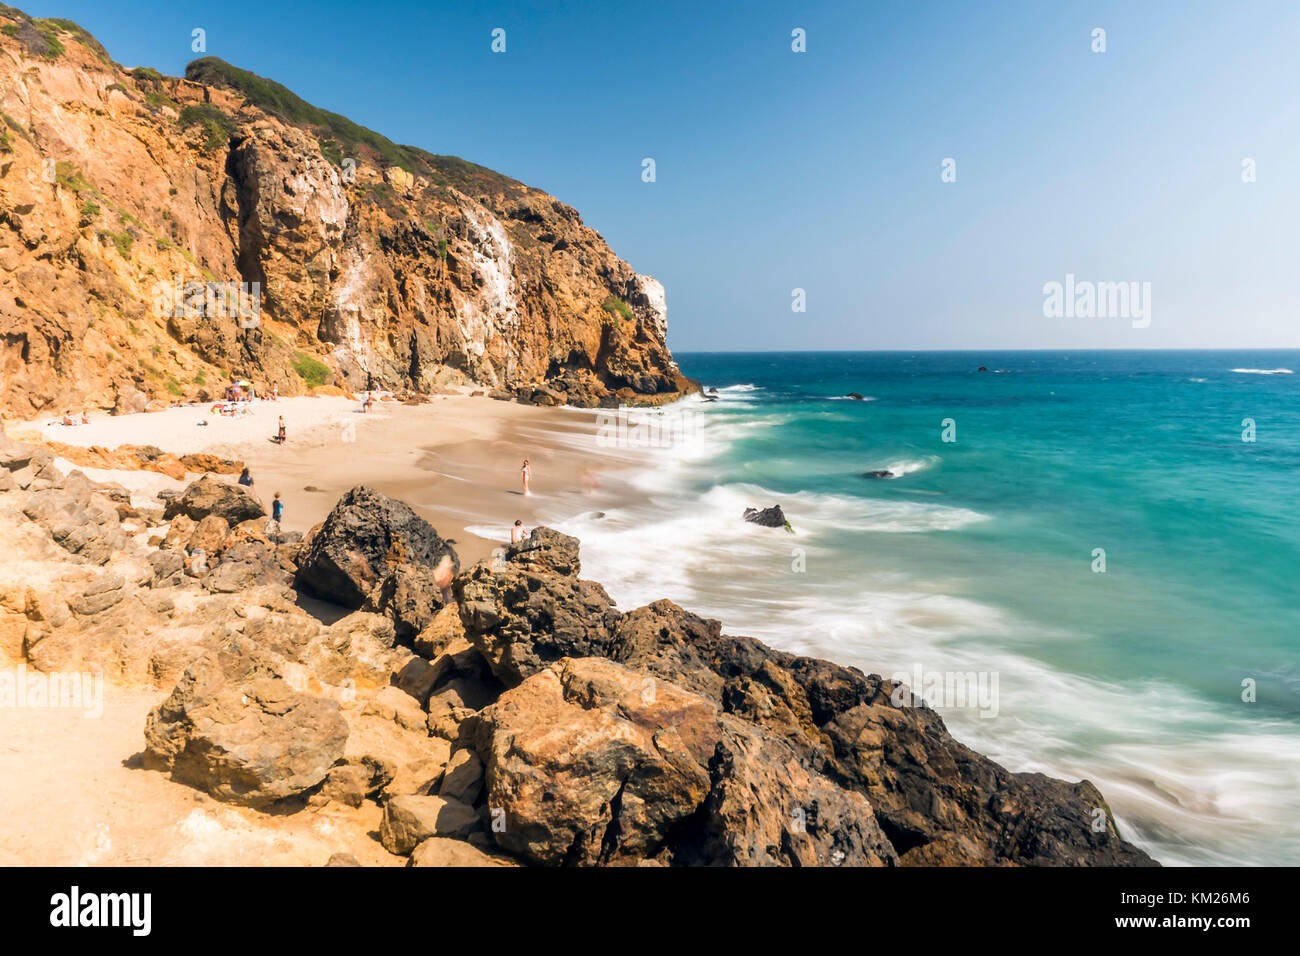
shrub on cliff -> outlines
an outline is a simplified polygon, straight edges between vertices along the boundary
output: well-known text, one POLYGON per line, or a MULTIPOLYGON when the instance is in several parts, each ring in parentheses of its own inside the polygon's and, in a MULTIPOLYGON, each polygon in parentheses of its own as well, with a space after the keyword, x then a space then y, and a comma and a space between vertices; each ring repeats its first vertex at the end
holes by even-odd
POLYGON ((632 321, 634 317, 632 310, 622 299, 611 295, 605 299, 601 306, 616 322, 621 324, 622 320, 632 321))
POLYGON ((179 121, 181 127, 187 129, 196 125, 202 126, 208 135, 204 146, 205 151, 212 152, 225 146, 236 125, 235 120, 218 108, 209 104, 198 104, 184 107, 180 112, 179 121))
POLYGON ((310 387, 317 387, 326 383, 330 374, 328 366, 303 352, 296 352, 293 367, 295 371, 306 383, 310 387))

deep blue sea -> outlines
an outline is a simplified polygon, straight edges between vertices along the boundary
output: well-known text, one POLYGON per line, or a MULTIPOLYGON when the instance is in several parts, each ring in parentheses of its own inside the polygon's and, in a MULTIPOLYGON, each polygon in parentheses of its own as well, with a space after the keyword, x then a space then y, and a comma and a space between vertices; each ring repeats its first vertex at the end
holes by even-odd
POLYGON ((654 414, 687 421, 637 482, 644 495, 635 506, 565 522, 583 541, 584 574, 602 581, 625 609, 661 596, 723 620, 726 630, 889 676, 909 676, 961 740, 1010 767, 1093 781, 1108 799, 1123 833, 1165 864, 1300 864, 1300 374, 1300 351, 1088 352, 689 353, 676 356, 685 373, 718 390, 716 401, 693 400, 654 414), (739 522, 743 507, 781 504, 795 534, 739 522), (982 701, 952 692, 983 680, 982 701), (924 693, 937 674, 944 693, 924 693))

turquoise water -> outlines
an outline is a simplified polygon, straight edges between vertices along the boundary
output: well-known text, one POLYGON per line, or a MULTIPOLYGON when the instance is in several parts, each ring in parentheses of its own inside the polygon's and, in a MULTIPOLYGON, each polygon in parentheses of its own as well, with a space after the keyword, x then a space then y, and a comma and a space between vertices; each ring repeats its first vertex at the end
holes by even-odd
POLYGON ((684 439, 653 451, 656 464, 637 481, 646 499, 626 509, 566 522, 584 541, 584 566, 625 608, 661 596, 721 618, 730 630, 890 676, 978 675, 996 682, 996 708, 941 694, 933 702, 957 737, 1012 768, 1093 780, 1110 800, 1123 832, 1165 863, 1293 864, 1300 861, 1300 574, 1300 375, 1300 352, 1118 352, 682 354, 684 372, 719 390, 716 403, 694 401, 657 415, 685 417, 684 439), (736 520, 743 507, 781 504, 796 534, 759 528, 736 520), (1243 419, 1254 419, 1256 441, 1243 441, 1243 419), (892 480, 862 477, 881 468, 902 475, 892 480), (1244 701, 1245 682, 1253 682, 1255 701, 1244 701))

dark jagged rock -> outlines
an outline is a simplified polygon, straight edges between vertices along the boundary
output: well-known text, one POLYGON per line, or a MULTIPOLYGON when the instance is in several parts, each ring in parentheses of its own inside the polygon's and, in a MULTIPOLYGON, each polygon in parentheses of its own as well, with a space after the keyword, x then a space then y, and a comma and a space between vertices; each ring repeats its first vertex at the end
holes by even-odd
POLYGON ((861 477, 876 479, 893 479, 901 476, 886 469, 883 470, 876 470, 864 472, 861 477))
POLYGON ((864 401, 865 397, 861 393, 853 392, 848 392, 845 397, 857 401, 864 401))
POLYGON ((503 812, 505 827, 493 833, 500 846, 540 864, 593 865, 649 860, 710 865, 880 865, 893 863, 897 854, 878 827, 866 798, 811 775, 786 744, 726 714, 708 699, 608 660, 567 659, 530 677, 486 710, 478 722, 474 741, 487 769, 488 805, 503 812))
POLYGON ((751 508, 746 508, 742 516, 744 520, 761 526, 775 528, 783 528, 793 531, 779 504, 762 510, 751 508))
POLYGON ((441 586, 449 586, 453 577, 459 570, 459 559, 450 543, 441 538, 433 527, 407 505, 364 486, 356 486, 342 497, 307 547, 299 562, 296 584, 316 596, 347 607, 361 608, 377 584, 402 565, 414 565, 434 570, 441 586))
POLYGON ((550 572, 565 575, 576 575, 580 573, 579 542, 577 538, 543 527, 537 527, 523 541, 507 546, 505 557, 507 562, 524 570, 542 573, 550 572))
POLYGON ((266 517, 266 512, 262 503, 242 486, 225 482, 208 474, 189 485, 180 497, 167 497, 164 512, 164 520, 170 520, 180 514, 197 521, 212 515, 223 518, 231 527, 245 521, 266 517))
POLYGON ((564 657, 608 656, 614 630, 621 616, 601 585, 571 577, 508 569, 499 573, 480 563, 455 579, 454 589, 467 636, 487 660, 495 676, 508 686, 515 686, 527 676, 564 657))
MULTIPOLYGON (((1147 855, 1120 838, 1101 795, 1088 782, 1070 783, 1036 774, 1014 774, 951 738, 939 715, 924 705, 895 707, 893 683, 826 661, 776 651, 753 639, 722 634, 719 622, 700 618, 665 600, 620 615, 599 585, 553 574, 495 573, 481 564, 457 579, 456 588, 467 636, 507 687, 519 687, 588 657, 603 657, 633 670, 653 693, 661 680, 714 703, 721 711, 787 746, 799 773, 812 775, 802 788, 836 787, 865 798, 901 864, 1153 865, 1147 855)), ((607 861, 577 823, 603 818, 589 807, 559 822, 550 837, 536 818, 508 848, 541 862, 564 862, 545 847, 551 839, 582 847, 578 862, 607 861)), ((721 841, 739 851, 745 840, 729 825, 710 838, 701 812, 694 839, 677 847, 677 861, 717 859, 703 848, 721 841)), ((744 788, 733 789, 726 773, 707 785, 714 817, 746 819, 744 788)), ((516 713, 509 726, 520 728, 532 718, 559 734, 567 713, 584 726, 588 719, 556 703, 554 690, 534 714, 516 713)), ((776 773, 750 759, 767 744, 737 744, 717 754, 734 776, 776 773)), ((489 787, 500 786, 492 760, 494 743, 479 736, 479 753, 488 767, 489 787)), ((579 765, 598 777, 618 762, 607 754, 579 765)), ((569 757, 551 766, 547 757, 535 770, 547 781, 569 757)), ((530 696, 507 695, 515 711, 528 711, 530 696)), ((495 718, 484 718, 489 728, 477 730, 493 739, 502 728, 495 718)), ((585 779, 599 793, 608 780, 585 779)), ((572 795, 584 808, 590 796, 572 795)))
POLYGON ((364 609, 388 616, 393 621, 398 639, 407 645, 429 624, 444 605, 443 595, 447 587, 445 575, 434 568, 416 564, 406 564, 398 567, 385 577, 371 592, 363 605, 364 609))

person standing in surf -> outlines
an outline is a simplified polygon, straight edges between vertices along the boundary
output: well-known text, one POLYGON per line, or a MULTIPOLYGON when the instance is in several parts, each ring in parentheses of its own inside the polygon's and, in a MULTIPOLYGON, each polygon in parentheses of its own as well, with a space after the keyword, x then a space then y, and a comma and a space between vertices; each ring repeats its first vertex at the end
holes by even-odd
POLYGON ((531 496, 530 484, 531 474, 530 464, 528 459, 524 459, 521 468, 521 473, 523 493, 526 496, 531 496))

